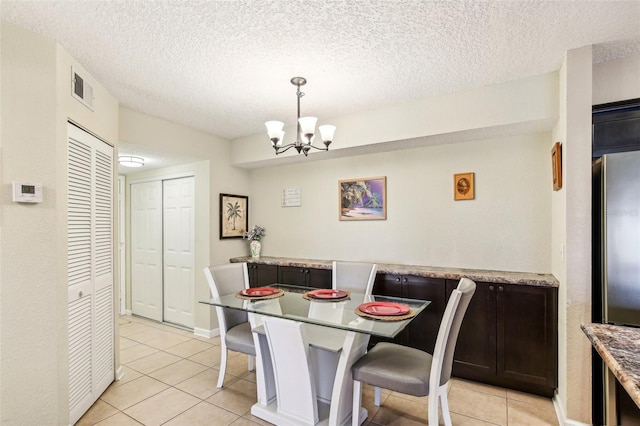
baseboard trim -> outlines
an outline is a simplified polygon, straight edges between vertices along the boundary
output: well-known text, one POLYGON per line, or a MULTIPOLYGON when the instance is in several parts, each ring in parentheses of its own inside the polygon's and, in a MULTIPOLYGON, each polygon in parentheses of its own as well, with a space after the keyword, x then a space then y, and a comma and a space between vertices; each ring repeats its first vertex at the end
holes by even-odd
POLYGON ((213 329, 206 329, 202 328, 194 327, 193 331, 196 336, 208 338, 212 338, 220 335, 219 328, 213 329))
POLYGON ((555 409, 557 418, 560 425, 569 426, 590 426, 590 424, 581 422, 576 420, 568 419, 565 413, 564 407, 559 398, 557 391, 555 395, 552 399, 553 404, 555 409))

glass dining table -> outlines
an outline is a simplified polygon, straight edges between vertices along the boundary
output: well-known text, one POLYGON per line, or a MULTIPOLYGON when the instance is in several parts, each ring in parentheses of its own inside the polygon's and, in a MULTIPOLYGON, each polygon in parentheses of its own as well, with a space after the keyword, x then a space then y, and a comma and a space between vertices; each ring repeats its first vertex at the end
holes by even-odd
MULTIPOLYGON (((278 350, 287 350, 287 348, 270 348, 263 325, 264 317, 276 317, 313 325, 318 327, 308 327, 310 350, 315 351, 314 361, 320 365, 315 367, 319 418, 318 425, 350 425, 353 411, 351 366, 366 352, 370 336, 392 339, 396 336, 429 305, 429 301, 347 292, 346 297, 331 297, 344 295, 325 290, 274 284, 270 286, 272 294, 265 297, 253 296, 261 293, 247 290, 248 294, 230 294, 212 298, 199 303, 247 312, 252 329, 256 348, 256 363, 257 401, 250 410, 253 415, 274 424, 296 424, 296 420, 290 419, 277 411, 276 380, 274 376, 271 353, 278 350)), ((367 418, 367 410, 360 407, 358 425, 367 418)))

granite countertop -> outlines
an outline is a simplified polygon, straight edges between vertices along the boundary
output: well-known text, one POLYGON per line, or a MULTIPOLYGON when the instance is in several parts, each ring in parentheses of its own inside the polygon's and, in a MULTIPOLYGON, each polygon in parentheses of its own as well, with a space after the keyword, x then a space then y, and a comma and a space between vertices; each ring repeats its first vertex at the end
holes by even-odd
MULTIPOLYGON (((483 270, 415 265, 388 264, 378 263, 377 273, 405 275, 411 275, 432 278, 452 279, 457 280, 463 277, 480 282, 484 281, 488 282, 508 284, 516 284, 546 287, 558 287, 559 283, 553 275, 545 274, 518 272, 483 270)), ((257 258, 247 257, 238 257, 230 259, 231 263, 243 262, 282 266, 303 267, 322 269, 332 269, 332 261, 325 260, 305 259, 261 256, 257 258)))
POLYGON ((601 356, 605 363, 625 389, 639 408, 640 405, 640 329, 631 327, 591 323, 593 324, 582 324, 581 327, 583 331, 587 336, 596 350, 601 356))

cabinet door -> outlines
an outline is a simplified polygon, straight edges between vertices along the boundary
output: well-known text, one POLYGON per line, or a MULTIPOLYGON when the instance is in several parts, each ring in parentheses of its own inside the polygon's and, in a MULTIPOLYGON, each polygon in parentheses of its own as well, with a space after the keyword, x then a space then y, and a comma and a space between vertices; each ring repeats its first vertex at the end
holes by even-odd
POLYGON ((278 274, 278 282, 283 284, 307 287, 322 288, 331 288, 331 270, 311 268, 289 267, 280 266, 278 274))
POLYGON ((307 280, 307 286, 317 288, 332 288, 332 272, 330 269, 326 269, 306 268, 307 280))
MULTIPOLYGON (((497 285, 493 283, 477 282, 475 292, 465 314, 458 337, 454 357, 453 372, 455 376, 482 381, 496 375, 496 292, 497 285)), ((458 284, 458 280, 447 280, 447 300, 458 284)))
POLYGON ((432 354, 444 311, 445 303, 445 280, 441 279, 412 276, 402 276, 402 289, 403 297, 422 300, 427 300, 431 302, 409 325, 404 331, 403 344, 425 351, 432 354))
MULTIPOLYGON (((432 301, 429 305, 394 339, 396 343, 417 348, 432 353, 445 306, 445 280, 407 275, 378 274, 374 284, 373 294, 397 297, 411 298, 432 301)), ((377 342, 385 339, 376 339, 372 337, 372 341, 377 342)))
POLYGON ((282 284, 300 286, 306 286, 306 268, 296 267, 280 266, 278 269, 278 282, 282 284))
POLYGON ((384 274, 377 274, 372 292, 375 295, 380 295, 396 297, 402 297, 402 275, 384 274))
POLYGON ((258 287, 267 286, 278 282, 278 267, 275 265, 253 264, 248 264, 249 281, 251 287, 258 287))
POLYGON ((501 377, 523 381, 536 385, 547 386, 551 388, 556 387, 557 367, 557 289, 541 287, 510 285, 498 285, 497 290, 497 374, 501 377))

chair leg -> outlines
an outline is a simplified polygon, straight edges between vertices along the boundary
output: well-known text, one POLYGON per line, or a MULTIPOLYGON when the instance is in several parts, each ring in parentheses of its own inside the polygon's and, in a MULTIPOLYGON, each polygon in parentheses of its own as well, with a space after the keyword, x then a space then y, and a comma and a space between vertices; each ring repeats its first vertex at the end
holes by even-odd
POLYGON ((222 347, 221 345, 221 355, 220 370, 218 379, 217 388, 221 388, 223 387, 224 377, 226 372, 227 356, 227 352, 226 346, 222 347))
POLYGON ((359 421, 361 404, 362 390, 362 382, 354 380, 353 383, 353 395, 352 418, 352 426, 361 426, 359 421))
POLYGON ((375 406, 379 407, 381 404, 381 388, 377 386, 376 386, 374 390, 374 402, 375 406))
POLYGON ((439 390, 434 390, 429 392, 428 399, 428 426, 438 426, 438 410, 439 394, 439 390))
POLYGON ((440 387, 439 392, 439 396, 441 407, 444 422, 446 426, 452 426, 448 403, 448 398, 447 394, 448 386, 448 382, 440 387))
POLYGON ((255 367, 255 357, 251 355, 249 355, 248 366, 249 371, 254 371, 255 367))

